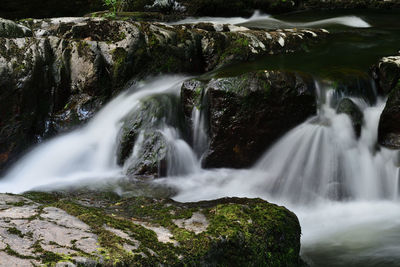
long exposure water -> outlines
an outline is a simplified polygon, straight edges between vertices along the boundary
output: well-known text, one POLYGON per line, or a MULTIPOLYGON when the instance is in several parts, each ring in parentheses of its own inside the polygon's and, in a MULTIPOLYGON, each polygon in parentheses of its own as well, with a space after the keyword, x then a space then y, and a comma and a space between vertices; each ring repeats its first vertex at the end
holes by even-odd
MULTIPOLYGON (((391 13, 375 25, 367 16, 356 16, 349 14, 331 17, 321 14, 312 21, 304 19, 309 15, 295 14, 276 18, 266 15, 256 14, 250 18, 191 18, 182 22, 209 21, 215 23, 232 23, 247 27, 254 26, 266 28, 287 27, 327 27, 331 31, 338 32, 338 39, 306 53, 292 56, 276 56, 271 60, 262 59, 225 68, 214 75, 219 76, 259 69, 285 69, 308 72, 315 75, 319 98, 318 114, 290 131, 265 153, 251 169, 201 169, 201 157, 207 148, 207 139, 203 113, 195 109, 192 114, 194 143, 192 148, 183 138, 179 130, 167 125, 158 129, 168 142, 168 177, 149 182, 159 186, 173 188, 176 193, 172 199, 183 202, 213 199, 226 196, 257 197, 285 206, 294 211, 299 218, 302 229, 302 256, 311 266, 400 266, 400 217, 398 152, 388 150, 377 145, 377 129, 380 115, 385 105, 385 99, 377 97, 376 89, 365 76, 366 67, 372 65, 380 56, 396 54, 400 38, 399 27, 394 27, 386 21, 396 15, 391 13), (355 134, 351 120, 344 114, 336 113, 337 102, 346 97, 352 99, 364 114, 364 120, 360 137, 355 134), (334 85, 338 76, 344 84, 348 76, 361 78, 368 81, 361 84, 356 92, 343 91, 338 93, 334 85), (375 36, 389 37, 378 44, 375 36), (340 56, 334 54, 342 50, 340 56)), ((151 95, 167 93, 179 94, 180 86, 187 77, 177 76, 163 76, 151 79, 127 90, 110 102, 88 123, 79 129, 47 141, 35 148, 14 165, 0 182, 0 192, 20 193, 31 189, 42 190, 83 182, 96 184, 99 180, 110 181, 124 177, 125 169, 116 163, 117 138, 123 118, 140 106, 140 100, 151 95)), ((139 135, 131 156, 133 161, 142 140, 139 135)), ((119 194, 130 189, 118 188, 119 194)))

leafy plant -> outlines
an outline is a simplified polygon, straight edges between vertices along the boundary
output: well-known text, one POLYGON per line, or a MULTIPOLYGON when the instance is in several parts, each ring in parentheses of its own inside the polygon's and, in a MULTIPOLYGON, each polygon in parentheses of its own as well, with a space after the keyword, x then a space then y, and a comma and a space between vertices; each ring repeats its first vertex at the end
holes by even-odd
POLYGON ((104 1, 104 5, 108 6, 110 8, 111 12, 112 15, 115 16, 117 11, 118 0, 102 0, 104 1))

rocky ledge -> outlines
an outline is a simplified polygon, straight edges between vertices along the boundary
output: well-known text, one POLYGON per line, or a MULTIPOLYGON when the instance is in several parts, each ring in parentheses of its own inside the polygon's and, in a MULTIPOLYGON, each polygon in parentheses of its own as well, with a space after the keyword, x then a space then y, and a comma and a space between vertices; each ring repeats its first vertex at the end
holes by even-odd
POLYGON ((170 25, 157 23, 109 20, 98 18, 56 18, 41 20, 25 20, 19 23, 0 19, 0 170, 31 145, 58 132, 64 131, 90 118, 101 105, 130 81, 150 75, 162 73, 202 73, 237 61, 250 60, 259 56, 280 53, 288 53, 304 49, 308 46, 316 43, 328 35, 325 30, 285 30, 267 31, 234 26, 203 23, 192 25, 170 25))
POLYGON ((300 227, 297 217, 285 208, 257 199, 226 198, 213 201, 181 204, 168 199, 157 199, 140 197, 122 198, 110 193, 78 193, 72 194, 30 192, 23 195, 0 194, 0 266, 35 266, 43 264, 47 266, 293 266, 297 266, 302 263, 299 257, 300 241, 300 227))

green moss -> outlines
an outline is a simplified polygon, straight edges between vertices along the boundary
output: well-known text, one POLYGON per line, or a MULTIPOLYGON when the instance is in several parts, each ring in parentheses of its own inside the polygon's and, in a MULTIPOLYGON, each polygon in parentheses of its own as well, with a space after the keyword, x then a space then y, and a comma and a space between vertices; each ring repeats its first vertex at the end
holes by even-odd
POLYGON ((24 206, 26 203, 24 201, 21 201, 17 202, 7 202, 6 205, 9 205, 19 207, 24 206))
MULTIPOLYGON (((300 231, 298 221, 294 214, 282 207, 270 204, 259 199, 225 199, 207 202, 180 204, 167 199, 156 199, 143 197, 121 198, 114 194, 98 193, 81 193, 61 195, 52 198, 46 194, 30 192, 29 196, 45 202, 49 206, 55 206, 78 218, 90 226, 92 232, 97 235, 100 248, 98 252, 106 265, 145 266, 153 266, 161 264, 168 266, 197 266, 217 263, 222 266, 295 266, 298 261, 300 231), (206 231, 198 234, 179 227, 173 221, 177 219, 188 219, 192 217, 194 212, 201 212, 208 218, 209 225, 206 231), (169 230, 179 245, 175 246, 171 243, 159 243, 156 233, 136 223, 138 221, 147 223, 153 226, 161 226, 169 230), (130 242, 106 230, 106 226, 121 230, 128 234, 131 238, 140 242, 140 247, 130 253, 124 250, 121 244, 130 242), (83 206, 77 202, 81 197, 85 198, 90 197, 94 203, 102 203, 102 208, 83 206), (51 198, 53 203, 48 203, 51 198)), ((66 259, 63 255, 45 253, 42 260, 51 263, 66 259)), ((44 253, 39 243, 35 244, 37 252, 44 253)))
POLYGON ((10 228, 8 228, 7 231, 8 233, 19 236, 21 238, 25 237, 24 236, 24 235, 21 231, 14 227, 10 228))
POLYGON ((123 82, 123 78, 121 82, 120 77, 124 77, 125 67, 126 69, 127 58, 128 54, 126 50, 118 47, 110 52, 113 58, 114 63, 113 68, 113 79, 115 83, 119 83, 123 82))

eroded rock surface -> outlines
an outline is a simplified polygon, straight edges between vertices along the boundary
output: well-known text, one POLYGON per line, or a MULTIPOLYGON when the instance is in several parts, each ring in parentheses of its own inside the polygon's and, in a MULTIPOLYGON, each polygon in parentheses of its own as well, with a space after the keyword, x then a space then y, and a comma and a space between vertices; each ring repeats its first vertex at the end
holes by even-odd
POLYGON ((300 244, 300 227, 296 216, 286 209, 258 199, 246 199, 230 198, 198 203, 179 203, 166 199, 156 199, 141 197, 121 198, 114 194, 94 192, 56 193, 52 194, 31 192, 21 196, 0 194, 0 266, 35 266, 43 264, 50 266, 94 266, 98 264, 108 266, 119 264, 126 266, 157 266, 204 265, 243 266, 250 262, 255 266, 297 266, 300 262, 299 254, 300 244), (89 197, 93 203, 100 201, 102 208, 98 208, 87 202, 89 197), (22 209, 26 212, 14 212, 22 209))

